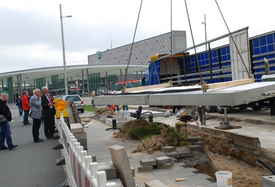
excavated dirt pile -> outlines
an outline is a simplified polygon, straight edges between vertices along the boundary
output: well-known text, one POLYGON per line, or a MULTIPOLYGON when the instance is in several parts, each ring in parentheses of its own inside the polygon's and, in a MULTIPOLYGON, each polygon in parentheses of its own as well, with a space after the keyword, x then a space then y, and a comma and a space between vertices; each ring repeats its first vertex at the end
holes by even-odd
POLYGON ((100 116, 105 116, 116 115, 116 113, 108 108, 98 108, 95 113, 100 116))
POLYGON ((181 145, 185 145, 185 137, 181 134, 177 132, 176 132, 175 128, 169 127, 167 127, 163 124, 152 123, 152 124, 143 119, 139 119, 137 120, 130 121, 126 123, 121 127, 119 132, 114 132, 112 138, 122 141, 133 140, 141 140, 141 143, 138 144, 137 148, 132 151, 133 152, 141 152, 145 153, 149 150, 147 149, 151 149, 154 151, 158 151, 161 147, 169 145, 173 145, 176 146, 181 145), (143 128, 140 127, 145 127, 143 128))

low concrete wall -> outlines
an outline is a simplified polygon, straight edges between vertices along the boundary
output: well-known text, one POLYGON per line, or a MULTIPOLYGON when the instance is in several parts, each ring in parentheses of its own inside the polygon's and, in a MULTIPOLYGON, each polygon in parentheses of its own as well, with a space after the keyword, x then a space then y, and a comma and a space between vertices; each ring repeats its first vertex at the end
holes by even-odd
MULTIPOLYGON (((223 134, 229 138, 232 139, 234 144, 248 149, 255 150, 261 147, 261 144, 259 138, 257 137, 245 135, 229 132, 225 130, 216 129, 212 127, 205 127, 191 124, 187 124, 187 128, 197 130, 197 131, 209 133, 215 135, 219 135, 223 134)), ((181 131, 185 129, 183 127, 181 131)))

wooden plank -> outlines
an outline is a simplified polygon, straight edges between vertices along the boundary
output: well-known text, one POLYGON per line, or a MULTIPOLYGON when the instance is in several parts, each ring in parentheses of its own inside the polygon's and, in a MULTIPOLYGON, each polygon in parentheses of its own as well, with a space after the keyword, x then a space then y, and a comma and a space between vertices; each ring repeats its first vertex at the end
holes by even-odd
POLYGON ((232 81, 219 83, 207 84, 206 83, 206 88, 208 89, 212 89, 225 87, 229 87, 241 85, 247 84, 255 82, 255 79, 253 78, 249 79, 245 79, 232 81))
POLYGON ((173 85, 170 83, 163 83, 165 84, 160 84, 148 86, 142 86, 138 87, 130 88, 125 89, 125 93, 133 92, 136 91, 147 90, 157 88, 163 88, 170 87, 173 85))

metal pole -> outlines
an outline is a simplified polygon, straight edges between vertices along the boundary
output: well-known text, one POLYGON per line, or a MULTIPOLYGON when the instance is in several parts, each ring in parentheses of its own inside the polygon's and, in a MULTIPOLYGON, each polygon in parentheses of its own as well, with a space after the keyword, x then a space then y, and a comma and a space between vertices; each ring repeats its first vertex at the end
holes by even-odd
POLYGON ((20 89, 19 84, 20 86, 19 79, 19 75, 17 75, 17 92, 19 96, 20 94, 20 89))
POLYGON ((65 46, 64 41, 63 26, 62 16, 62 12, 61 3, 60 5, 60 14, 61 28, 62 42, 63 58, 64 74, 64 79, 65 91, 65 95, 68 95, 68 91, 67 80, 66 63, 65 54, 65 46))
POLYGON ((4 80, 2 78, 2 93, 4 93, 4 80))
POLYGON ((22 74, 20 74, 20 93, 22 97, 22 74))
POLYGON ((89 84, 89 73, 87 68, 86 70, 87 84, 87 89, 88 97, 90 97, 90 93, 89 84))
POLYGON ((85 90, 84 77, 84 70, 82 70, 82 91, 83 97, 85 94, 85 90))
MULTIPOLYGON (((205 33, 205 42, 207 42, 207 34, 206 23, 206 14, 204 14, 204 19, 205 33)), ((207 49, 207 43, 205 45, 206 51, 207 49)))

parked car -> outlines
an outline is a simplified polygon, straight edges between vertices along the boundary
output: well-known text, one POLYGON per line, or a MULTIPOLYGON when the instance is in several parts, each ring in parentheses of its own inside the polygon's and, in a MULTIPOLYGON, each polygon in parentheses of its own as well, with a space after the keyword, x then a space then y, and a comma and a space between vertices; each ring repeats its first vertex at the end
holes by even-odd
POLYGON ((56 97, 56 98, 65 100, 66 101, 74 101, 75 105, 76 105, 76 109, 79 111, 81 111, 81 113, 84 113, 84 103, 82 99, 79 95, 59 95, 54 97, 56 97))

